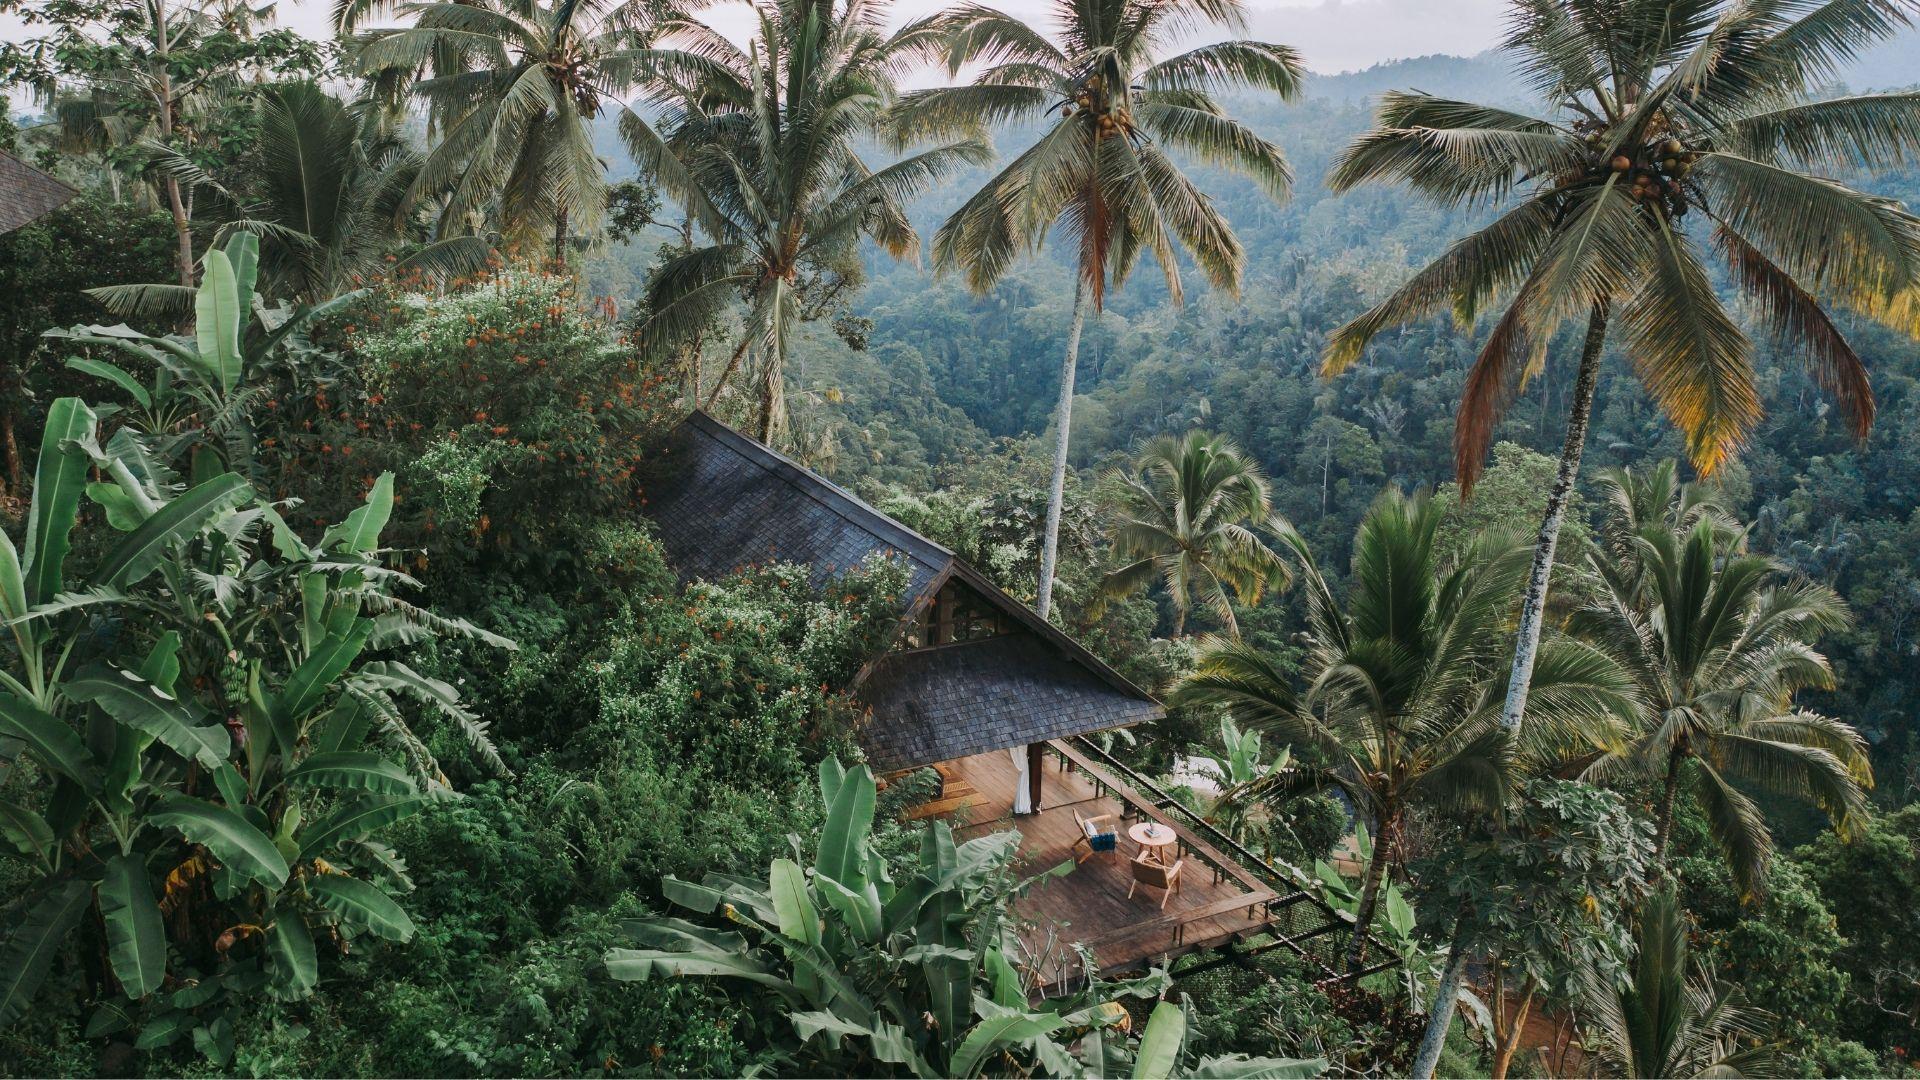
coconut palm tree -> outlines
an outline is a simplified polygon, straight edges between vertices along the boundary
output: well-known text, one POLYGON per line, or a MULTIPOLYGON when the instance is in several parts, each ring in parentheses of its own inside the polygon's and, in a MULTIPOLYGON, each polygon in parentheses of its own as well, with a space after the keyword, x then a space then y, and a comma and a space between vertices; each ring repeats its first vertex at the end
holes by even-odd
POLYGON ((1239 637, 1231 599, 1257 604, 1269 581, 1288 582, 1285 561, 1262 540, 1260 531, 1291 531, 1291 525, 1272 511, 1268 483, 1259 465, 1223 436, 1196 430, 1182 436, 1164 435, 1144 446, 1131 471, 1121 477, 1120 517, 1112 532, 1114 551, 1125 563, 1107 575, 1102 585, 1111 597, 1135 592, 1156 578, 1164 582, 1175 613, 1174 636, 1181 637, 1196 597, 1221 620, 1230 636, 1239 637))
POLYGON ((1613 1075, 1624 1077, 1761 1077, 1773 1075, 1776 1053, 1765 1041, 1778 1022, 1770 1014, 1746 1005, 1738 987, 1717 983, 1705 965, 1691 960, 1686 917, 1670 888, 1647 898, 1634 934, 1638 946, 1630 983, 1623 986, 1596 972, 1588 975, 1582 994, 1591 1044, 1613 1075))
POLYGON ((956 75, 966 64, 985 64, 974 84, 921 91, 907 96, 894 116, 897 133, 915 137, 1006 122, 1052 119, 1042 134, 946 221, 934 236, 934 259, 940 270, 961 270, 975 291, 990 290, 1021 252, 1037 248, 1056 225, 1075 250, 1077 286, 1054 423, 1053 459, 1036 607, 1043 618, 1050 608, 1069 442, 1075 370, 1084 324, 1102 308, 1106 290, 1123 282, 1144 250, 1159 263, 1176 304, 1183 296, 1177 253, 1184 249, 1216 289, 1237 292, 1245 256, 1226 220, 1169 156, 1176 152, 1245 173, 1278 200, 1288 193, 1292 173, 1279 149, 1229 117, 1212 92, 1227 87, 1251 87, 1294 98, 1301 87, 1302 67, 1293 49, 1251 40, 1231 40, 1160 58, 1175 41, 1208 23, 1239 31, 1245 24, 1241 0, 1054 0, 1051 37, 1020 18, 971 2, 932 21, 944 34, 948 69, 956 75))
POLYGON ((1807 580, 1789 580, 1779 563, 1739 549, 1740 534, 1707 516, 1681 532, 1662 521, 1641 526, 1625 559, 1594 552, 1587 561, 1601 600, 1573 615, 1568 628, 1607 652, 1632 678, 1645 704, 1634 739, 1619 752, 1601 755, 1585 772, 1594 779, 1638 770, 1658 782, 1655 855, 1665 857, 1675 801, 1683 787, 1693 792, 1742 892, 1753 894, 1762 887, 1774 845, 1762 811, 1742 786, 1809 798, 1845 830, 1864 812, 1872 777, 1864 740, 1850 725, 1794 706, 1795 691, 1833 686, 1832 667, 1812 645, 1821 634, 1841 629, 1849 622, 1844 604, 1829 588, 1807 580))
MULTIPOLYGON (((364 31, 350 39, 348 65, 390 104, 409 91, 427 99, 436 137, 408 191, 409 202, 446 195, 441 230, 449 235, 472 231, 473 219, 492 211, 506 239, 535 245, 549 233, 554 260, 563 260, 571 237, 596 233, 606 209, 606 171, 592 144, 593 125, 611 106, 626 111, 620 102, 673 58, 654 55, 646 46, 669 10, 666 4, 640 0, 453 0, 403 3, 396 10, 410 25, 364 31)), ((392 5, 362 2, 340 5, 335 16, 342 32, 392 5)))
POLYGON ((1569 744, 1611 746, 1613 717, 1631 714, 1631 684, 1601 652, 1578 642, 1551 638, 1541 653, 1538 716, 1521 741, 1499 724, 1498 675, 1505 653, 1510 615, 1527 565, 1528 548, 1510 538, 1483 535, 1453 569, 1442 571, 1433 542, 1442 510, 1430 500, 1389 491, 1371 509, 1356 533, 1353 584, 1344 605, 1336 599, 1297 532, 1282 534, 1300 561, 1311 643, 1298 690, 1277 658, 1236 642, 1215 640, 1204 648, 1195 670, 1175 685, 1174 702, 1222 705, 1241 725, 1272 732, 1295 750, 1295 765, 1254 779, 1236 798, 1267 798, 1331 784, 1341 788, 1373 826, 1375 841, 1365 874, 1347 961, 1349 972, 1359 968, 1387 867, 1408 814, 1416 809, 1497 811, 1533 760, 1564 755, 1569 744))
POLYGON ((1512 204, 1330 338, 1322 363, 1329 375, 1351 366, 1377 333, 1447 306, 1465 324, 1494 303, 1505 303, 1468 376, 1455 427, 1456 469, 1463 488, 1471 489, 1502 410, 1543 366, 1556 331, 1571 321, 1585 326, 1564 447, 1536 544, 1503 721, 1513 728, 1524 714, 1558 533, 1578 470, 1604 345, 1614 330, 1636 377, 1685 436, 1695 466, 1707 473, 1734 451, 1760 415, 1748 339, 1718 297, 1706 263, 1720 260, 1767 330, 1789 343, 1861 437, 1870 429, 1874 405, 1866 368, 1826 307, 1833 300, 1899 324, 1890 301, 1920 283, 1920 221, 1894 201, 1860 193, 1822 174, 1909 161, 1920 146, 1920 93, 1875 94, 1816 100, 1812 94, 1862 49, 1908 25, 1914 6, 1902 0, 1824 0, 1809 4, 1683 0, 1516 0, 1507 44, 1549 112, 1545 117, 1411 92, 1385 95, 1372 130, 1347 149, 1329 179, 1336 191, 1374 180, 1399 181, 1446 206, 1512 204))
POLYGON ((902 204, 958 166, 987 161, 991 150, 978 138, 962 137, 921 150, 875 171, 860 158, 858 142, 875 134, 882 112, 896 101, 895 79, 929 52, 932 33, 923 23, 886 33, 884 6, 874 0, 762 0, 754 5, 757 33, 744 50, 703 24, 685 20, 672 25, 664 42, 677 45, 693 78, 669 80, 656 92, 667 112, 657 134, 630 111, 621 121, 631 151, 672 196, 687 204, 707 243, 665 263, 654 273, 647 299, 650 316, 639 330, 643 347, 666 349, 690 339, 727 308, 743 300, 748 310, 743 331, 705 404, 712 406, 752 352, 759 363, 757 435, 770 443, 785 425, 784 364, 798 323, 824 312, 836 295, 859 280, 858 242, 865 236, 897 258, 915 253, 919 242, 902 204))

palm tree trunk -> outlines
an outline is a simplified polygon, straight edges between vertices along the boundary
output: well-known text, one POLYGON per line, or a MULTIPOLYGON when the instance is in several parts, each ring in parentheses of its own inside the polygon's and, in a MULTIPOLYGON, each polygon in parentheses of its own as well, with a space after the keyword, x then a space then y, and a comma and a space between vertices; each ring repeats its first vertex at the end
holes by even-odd
POLYGON ((1572 398, 1572 408, 1556 478, 1548 499, 1546 512, 1536 540, 1533 561, 1521 617, 1510 681, 1500 723, 1509 731, 1517 731, 1524 716, 1530 683, 1541 635, 1545 605, 1559 533, 1578 473, 1588 426, 1608 320, 1608 305, 1603 300, 1593 306, 1572 398))
POLYGON ((1356 920, 1345 965, 1348 976, 1354 976, 1365 961, 1368 943, 1368 932, 1376 910, 1388 860, 1388 836, 1393 818, 1383 812, 1380 816, 1379 834, 1374 839, 1374 846, 1356 913, 1356 920))
POLYGON ((1048 618, 1057 559, 1059 525, 1063 510, 1064 484, 1068 461, 1072 405, 1079 347, 1086 318, 1090 290, 1085 275, 1079 275, 1071 328, 1062 368, 1060 392, 1055 415, 1056 431, 1046 519, 1043 538, 1035 612, 1043 619, 1048 618))
POLYGON ((1657 830, 1653 853, 1652 875, 1657 879, 1664 865, 1666 848, 1670 839, 1673 809, 1678 787, 1683 756, 1682 751, 1675 749, 1669 753, 1669 762, 1657 811, 1657 830))
POLYGON ((556 211, 555 218, 553 246, 553 260, 558 265, 564 266, 566 262, 565 247, 568 234, 568 213, 566 209, 562 208, 556 211))
POLYGON ((1449 944, 1448 958, 1428 1013, 1428 1021, 1410 1075, 1416 1080, 1433 1080, 1457 1006, 1458 997, 1470 957, 1466 939, 1468 930, 1467 909, 1464 903, 1455 916, 1455 926, 1449 944))

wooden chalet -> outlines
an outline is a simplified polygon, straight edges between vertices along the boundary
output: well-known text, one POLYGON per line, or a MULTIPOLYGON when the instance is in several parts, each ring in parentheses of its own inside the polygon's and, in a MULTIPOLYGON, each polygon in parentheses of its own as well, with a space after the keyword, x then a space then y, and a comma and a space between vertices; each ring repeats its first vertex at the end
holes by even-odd
POLYGON ((1325 905, 1300 871, 1263 861, 1100 748, 1091 735, 1161 717, 1161 704, 954 555, 830 482, 701 412, 694 412, 664 440, 644 507, 682 580, 716 579, 747 565, 779 561, 807 566, 819 586, 877 556, 904 560, 909 577, 893 647, 861 671, 852 690, 867 713, 860 737, 872 766, 885 776, 931 766, 943 779, 940 794, 911 815, 947 818, 962 838, 1013 827, 1023 834, 1022 860, 1030 872, 1075 859, 1082 819, 1106 813, 1117 826, 1117 850, 1088 856, 1070 874, 1046 880, 1016 902, 1034 988, 1059 988, 1085 976, 1080 945, 1104 976, 1133 971, 1200 950, 1288 948, 1318 964, 1326 976, 1351 923, 1325 905), (1170 857, 1185 863, 1177 892, 1131 896, 1130 828, 1148 821, 1175 831, 1170 857))
POLYGON ((34 221, 58 208, 77 194, 73 188, 53 177, 28 165, 5 151, 0 151, 0 233, 10 232, 34 221))

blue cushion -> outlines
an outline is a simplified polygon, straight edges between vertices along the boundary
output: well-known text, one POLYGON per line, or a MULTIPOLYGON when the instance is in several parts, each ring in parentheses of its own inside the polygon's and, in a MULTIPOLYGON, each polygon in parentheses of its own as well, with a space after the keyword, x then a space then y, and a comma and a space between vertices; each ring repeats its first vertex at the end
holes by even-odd
POLYGON ((1096 852, 1104 852, 1116 850, 1117 835, 1110 832, 1093 835, 1089 838, 1090 848, 1096 852))

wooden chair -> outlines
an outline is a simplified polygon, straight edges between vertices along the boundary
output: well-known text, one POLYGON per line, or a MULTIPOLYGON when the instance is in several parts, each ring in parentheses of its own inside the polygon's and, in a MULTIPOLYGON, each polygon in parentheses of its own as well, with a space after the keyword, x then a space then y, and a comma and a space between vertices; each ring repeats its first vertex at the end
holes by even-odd
POLYGON ((1082 863, 1096 854, 1117 851, 1117 833, 1110 824, 1113 815, 1109 813, 1096 815, 1090 817, 1082 815, 1078 809, 1074 809, 1073 814, 1080 832, 1071 846, 1077 853, 1084 847, 1084 852, 1076 855, 1076 863, 1082 863))
POLYGON ((1176 860, 1170 867, 1143 855, 1130 861, 1131 882, 1127 898, 1132 898, 1136 890, 1141 886, 1163 890, 1159 906, 1163 912, 1170 896, 1180 890, 1184 859, 1176 860))

